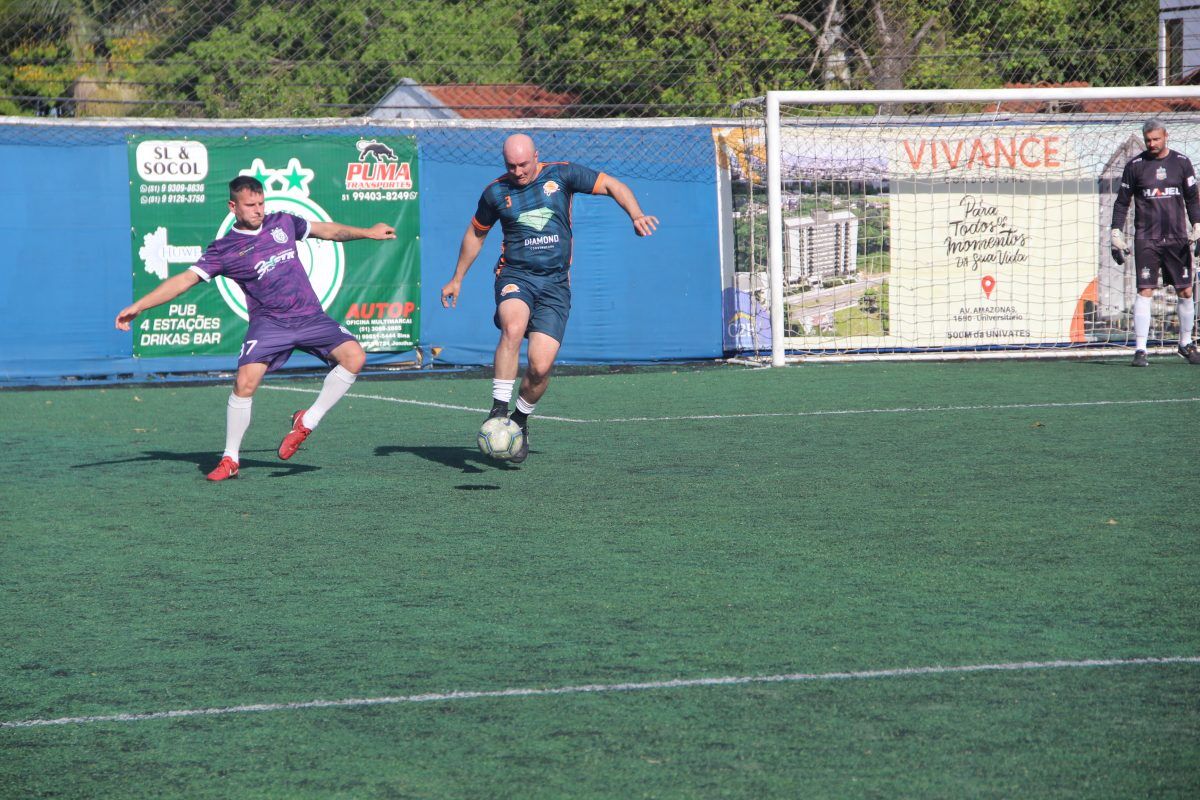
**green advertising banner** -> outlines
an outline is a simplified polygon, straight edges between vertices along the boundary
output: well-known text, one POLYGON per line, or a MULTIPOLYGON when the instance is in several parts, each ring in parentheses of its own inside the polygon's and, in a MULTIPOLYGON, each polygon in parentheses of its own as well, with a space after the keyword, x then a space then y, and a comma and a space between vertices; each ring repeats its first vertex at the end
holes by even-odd
MULTIPOLYGON (((153 289, 159 282, 192 266, 208 244, 226 234, 235 220, 228 210, 228 182, 239 175, 252 175, 264 184, 266 212, 288 212, 312 221, 330 221, 366 228, 380 221, 395 226, 396 240, 358 240, 346 243, 310 239, 297 243, 298 254, 325 311, 352 332, 368 352, 403 352, 418 344, 420 311, 418 169, 415 136, 388 136, 367 139, 353 136, 313 136, 209 137, 190 139, 132 137, 128 143, 133 247, 133 291, 136 298, 153 289)), ((220 276, 207 285, 199 285, 172 302, 147 311, 134 322, 134 356, 143 357, 238 353, 248 324, 245 297, 238 285, 220 276)))

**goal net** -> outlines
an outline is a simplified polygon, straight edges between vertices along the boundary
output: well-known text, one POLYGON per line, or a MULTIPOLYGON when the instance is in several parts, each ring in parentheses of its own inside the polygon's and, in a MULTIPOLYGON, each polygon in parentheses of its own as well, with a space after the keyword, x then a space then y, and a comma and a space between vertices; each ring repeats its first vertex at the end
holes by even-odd
MULTIPOLYGON (((1144 149, 1141 124, 1154 117, 1168 130, 1168 147, 1200 161, 1200 87, 921 91, 773 92, 742 107, 757 109, 727 147, 732 174, 735 239, 755 252, 739 261, 733 284, 742 326, 730 332, 735 349, 770 352, 773 365, 811 357, 896 358, 1024 357, 1107 354, 1133 344, 1132 309, 1138 266, 1131 255, 1122 266, 1110 255, 1109 232, 1123 165, 1144 149)), ((1174 289, 1155 290, 1150 345, 1173 347, 1179 336, 1174 289)), ((1135 214, 1132 204, 1125 229, 1131 243, 1135 214)))

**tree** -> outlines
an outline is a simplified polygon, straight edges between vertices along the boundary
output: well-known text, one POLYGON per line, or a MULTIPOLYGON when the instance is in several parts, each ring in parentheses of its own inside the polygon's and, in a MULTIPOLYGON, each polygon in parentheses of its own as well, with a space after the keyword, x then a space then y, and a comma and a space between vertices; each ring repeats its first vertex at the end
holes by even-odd
POLYGON ((980 59, 995 85, 1010 83, 1058 83, 1081 81, 1094 85, 1142 85, 1154 82, 1157 6, 1154 0, 1018 0, 998 4, 990 0, 960 0, 952 5, 952 35, 945 48, 950 52, 980 59))
POLYGON ((161 1, 147 0, 6 0, 0 4, 0 46, 8 57, 0 71, 0 87, 20 96, 46 98, 32 103, 39 112, 60 108, 69 113, 120 113, 124 105, 112 106, 111 101, 135 97, 138 91, 122 77, 130 73, 128 59, 141 57, 155 42, 154 32, 164 17, 161 1), (109 101, 109 105, 94 106, 96 101, 109 101))
POLYGON ((819 63, 823 87, 831 89, 853 87, 855 71, 859 74, 858 83, 877 89, 903 89, 904 81, 928 35, 942 18, 946 3, 942 0, 915 3, 911 0, 873 0, 865 4, 853 5, 843 0, 825 0, 820 26, 801 13, 780 13, 780 20, 800 27, 813 37, 814 51, 811 69, 815 71, 819 63), (856 59, 858 70, 851 69, 856 59))
POLYGON ((320 3, 258 3, 167 59, 159 79, 170 84, 175 95, 200 101, 199 111, 205 116, 328 116, 368 109, 403 77, 422 83, 477 83, 520 81, 519 6, 514 0, 483 0, 479 2, 415 0, 399 4, 390 0, 330 0, 320 3))
POLYGON ((689 0, 659 0, 655 2, 612 2, 608 0, 569 0, 551 8, 546 4, 531 4, 529 29, 537 37, 538 48, 527 45, 527 76, 549 88, 577 95, 587 115, 707 115, 727 113, 732 102, 780 86, 800 87, 811 86, 804 56, 773 11, 774 3, 763 0, 714 0, 706 3, 689 0))
POLYGON ((374 104, 402 77, 422 83, 531 83, 578 98, 574 113, 583 116, 727 115, 733 102, 779 88, 986 88, 1011 83, 1086 81, 1094 85, 1140 85, 1155 81, 1155 0, 734 0, 209 0, 0 0, 0 112, 43 113, 66 100, 65 110, 80 113, 143 113, 215 116, 292 116, 358 113, 374 104))

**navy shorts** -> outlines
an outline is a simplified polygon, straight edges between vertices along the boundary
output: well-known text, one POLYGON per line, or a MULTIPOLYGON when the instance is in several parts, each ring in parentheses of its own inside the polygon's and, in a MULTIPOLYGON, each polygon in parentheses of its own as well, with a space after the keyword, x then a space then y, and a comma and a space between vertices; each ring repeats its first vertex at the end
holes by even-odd
POLYGON ((238 368, 253 363, 266 363, 268 372, 272 372, 282 367, 296 349, 312 354, 330 364, 334 363, 331 357, 332 351, 345 342, 357 340, 347 329, 324 313, 285 322, 261 317, 251 320, 238 361, 238 368))
POLYGON ((504 269, 497 276, 494 289, 497 311, 494 316, 495 327, 500 328, 498 308, 503 301, 511 299, 521 300, 529 306, 531 314, 525 335, 536 332, 545 334, 562 343, 571 307, 570 281, 567 273, 544 276, 504 269))
POLYGON ((1159 286, 1161 272, 1162 282, 1171 284, 1177 289, 1191 287, 1192 279, 1190 244, 1186 241, 1168 241, 1148 242, 1135 239, 1136 284, 1138 289, 1151 289, 1159 286))

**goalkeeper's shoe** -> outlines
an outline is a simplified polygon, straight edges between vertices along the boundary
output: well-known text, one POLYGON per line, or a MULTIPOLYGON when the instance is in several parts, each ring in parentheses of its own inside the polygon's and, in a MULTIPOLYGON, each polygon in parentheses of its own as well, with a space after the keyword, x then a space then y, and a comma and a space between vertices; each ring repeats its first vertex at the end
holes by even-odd
POLYGON ((1186 345, 1180 345, 1177 350, 1178 354, 1186 360, 1190 364, 1200 364, 1200 351, 1197 347, 1194 341, 1186 345))
POLYGON ((521 463, 527 458, 529 451, 529 444, 528 423, 521 426, 522 434, 522 443, 520 449, 508 460, 512 463, 521 463))
POLYGON ((284 438, 277 452, 280 458, 286 460, 292 457, 310 434, 312 429, 304 427, 302 422, 305 410, 299 410, 292 415, 292 428, 284 438))
POLYGON ((228 456, 224 456, 216 467, 206 475, 209 481, 221 481, 232 478, 237 478, 239 471, 239 464, 228 456))
POLYGON ((1144 350, 1137 350, 1132 361, 1131 366, 1136 367, 1148 367, 1149 365, 1147 352, 1144 350))

